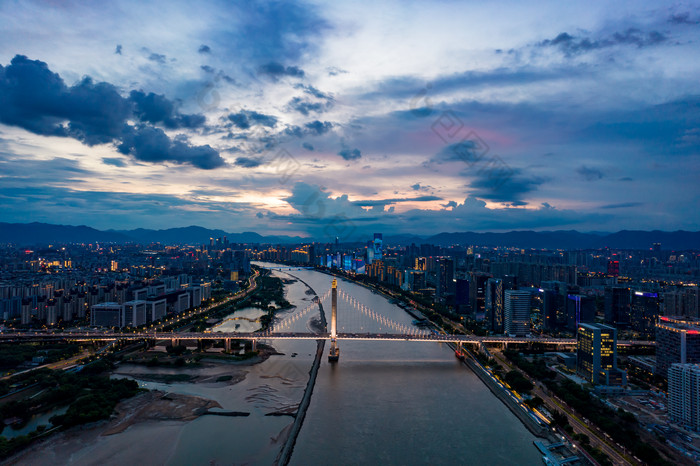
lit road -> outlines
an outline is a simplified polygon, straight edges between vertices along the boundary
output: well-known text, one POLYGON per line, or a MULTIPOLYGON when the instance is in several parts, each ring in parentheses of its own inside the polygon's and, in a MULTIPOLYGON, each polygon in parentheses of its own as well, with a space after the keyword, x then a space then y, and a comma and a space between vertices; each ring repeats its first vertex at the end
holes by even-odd
POLYGON ((602 432, 595 427, 592 428, 576 416, 567 405, 554 397, 549 395, 543 391, 537 381, 533 379, 526 373, 510 363, 500 352, 494 350, 493 354, 501 365, 505 366, 507 370, 516 370, 533 383, 534 387, 532 391, 533 395, 538 396, 543 399, 547 408, 551 410, 554 405, 560 411, 566 415, 570 425, 573 427, 574 433, 584 434, 588 436, 592 446, 601 450, 617 465, 629 465, 634 464, 627 459, 624 455, 607 442, 602 432))

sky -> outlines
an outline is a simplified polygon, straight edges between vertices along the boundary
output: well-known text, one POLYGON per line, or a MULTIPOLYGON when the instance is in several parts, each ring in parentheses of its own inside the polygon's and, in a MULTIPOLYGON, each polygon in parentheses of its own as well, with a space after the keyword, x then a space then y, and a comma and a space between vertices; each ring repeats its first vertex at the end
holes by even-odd
POLYGON ((586 231, 653 230, 700 230, 700 2, 420 1, 289 2, 281 1, 128 2, 8 1, 0 3, 0 203, 0 221, 86 225, 101 229, 166 228, 196 225, 228 231, 321 238, 362 238, 374 232, 426 235, 449 231, 572 230, 586 231))

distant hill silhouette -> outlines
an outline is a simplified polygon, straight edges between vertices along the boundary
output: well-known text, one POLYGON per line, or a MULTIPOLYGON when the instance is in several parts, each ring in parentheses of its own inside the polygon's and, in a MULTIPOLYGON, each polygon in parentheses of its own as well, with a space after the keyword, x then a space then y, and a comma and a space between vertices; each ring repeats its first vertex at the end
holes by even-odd
POLYGON ((280 236, 263 236, 255 232, 233 233, 196 226, 156 230, 146 229, 101 231, 87 226, 77 226, 59 225, 35 222, 26 224, 18 223, 0 223, 0 243, 11 243, 19 245, 31 245, 57 243, 89 243, 102 242, 125 243, 129 242, 142 243, 160 242, 164 244, 209 244, 209 238, 223 238, 225 235, 230 243, 296 243, 306 240, 300 237, 280 236))
MULTIPOLYGON (((500 233, 488 232, 484 233, 468 232, 442 233, 427 237, 408 234, 384 235, 384 243, 390 245, 402 245, 427 243, 445 246, 455 245, 498 246, 541 249, 581 249, 592 248, 647 249, 657 242, 662 244, 662 248, 675 250, 700 249, 700 232, 677 231, 673 232, 624 230, 614 233, 583 233, 573 230, 556 231, 515 231, 500 233)), ((11 243, 24 246, 58 243, 86 243, 105 242, 124 243, 128 242, 143 243, 159 242, 165 244, 209 244, 209 238, 227 238, 230 243, 257 243, 290 244, 311 241, 307 238, 284 236, 264 236, 254 232, 228 233, 222 230, 193 226, 158 230, 146 229, 101 231, 87 226, 72 226, 41 223, 0 223, 0 243, 11 243)), ((365 240, 372 239, 370 234, 365 240)))
POLYGON ((488 246, 499 246, 541 249, 573 249, 602 248, 606 247, 624 249, 646 249, 651 248, 653 243, 661 243, 663 249, 681 250, 688 249, 700 249, 700 232, 674 231, 676 232, 652 231, 641 231, 625 230, 610 234, 592 233, 583 233, 573 230, 565 231, 546 231, 542 232, 526 231, 515 231, 503 233, 476 233, 472 232, 454 233, 442 233, 426 238, 424 242, 446 246, 454 244, 488 246))

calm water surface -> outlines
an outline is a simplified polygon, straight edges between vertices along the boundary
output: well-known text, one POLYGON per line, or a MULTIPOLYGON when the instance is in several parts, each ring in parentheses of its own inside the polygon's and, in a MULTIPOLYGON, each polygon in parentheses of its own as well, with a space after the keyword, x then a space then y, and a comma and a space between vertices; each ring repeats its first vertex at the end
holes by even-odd
MULTIPOLYGON (((450 348, 441 344, 421 342, 340 342, 340 362, 332 365, 323 359, 306 417, 291 458, 293 465, 338 464, 415 464, 541 465, 541 456, 532 443, 535 438, 481 382, 470 370, 456 360, 450 348)), ((204 416, 184 425, 177 437, 175 451, 166 463, 176 465, 209 464, 272 464, 278 454, 294 419, 265 415, 298 404, 304 392, 316 345, 315 341, 276 341, 273 346, 284 355, 273 356, 262 364, 248 367, 245 380, 234 385, 139 382, 145 387, 204 397, 218 401, 224 409, 251 412, 249 417, 204 416)), ((310 320, 319 318, 315 308, 296 320, 290 319, 309 305, 312 298, 304 281, 321 296, 330 288, 332 277, 314 270, 275 272, 276 276, 297 280, 286 285, 286 297, 296 308, 280 313, 276 326, 284 331, 311 332, 310 320)), ((413 318, 381 296, 361 286, 339 279, 339 288, 379 314, 398 324, 410 326, 413 318)), ((392 332, 392 324, 378 323, 339 298, 338 315, 338 332, 392 332)), ((255 320, 260 314, 259 310, 245 309, 234 314, 218 330, 234 331, 237 322, 239 331, 248 331, 257 325, 239 317, 255 320)), ((329 320, 331 304, 329 298, 322 302, 329 320)))

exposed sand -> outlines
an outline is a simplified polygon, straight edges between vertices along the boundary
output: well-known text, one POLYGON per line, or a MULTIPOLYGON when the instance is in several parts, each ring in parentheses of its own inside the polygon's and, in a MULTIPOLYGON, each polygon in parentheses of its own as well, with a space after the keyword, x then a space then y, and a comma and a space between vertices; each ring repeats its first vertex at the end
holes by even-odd
POLYGON ((117 464, 164 464, 173 453, 176 445, 173 439, 177 437, 185 423, 197 418, 207 409, 221 407, 217 402, 198 397, 164 393, 160 391, 150 391, 124 401, 117 406, 115 415, 109 420, 73 428, 51 436, 9 459, 6 464, 54 465, 59 464, 92 465, 117 464), (149 442, 135 441, 147 435, 149 442))

